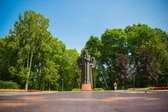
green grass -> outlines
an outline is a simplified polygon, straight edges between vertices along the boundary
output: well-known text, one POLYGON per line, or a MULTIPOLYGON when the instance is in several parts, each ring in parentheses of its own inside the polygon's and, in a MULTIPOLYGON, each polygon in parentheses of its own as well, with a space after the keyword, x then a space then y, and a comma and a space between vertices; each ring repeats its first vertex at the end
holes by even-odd
POLYGON ((79 88, 76 88, 72 89, 72 91, 81 91, 81 89, 79 88))
MULTIPOLYGON (((104 91, 104 89, 102 88, 93 88, 92 91, 104 91)), ((71 90, 73 91, 83 91, 79 88, 75 88, 73 89, 71 90)))
POLYGON ((154 87, 146 87, 144 88, 129 88, 126 90, 154 90, 154 87))

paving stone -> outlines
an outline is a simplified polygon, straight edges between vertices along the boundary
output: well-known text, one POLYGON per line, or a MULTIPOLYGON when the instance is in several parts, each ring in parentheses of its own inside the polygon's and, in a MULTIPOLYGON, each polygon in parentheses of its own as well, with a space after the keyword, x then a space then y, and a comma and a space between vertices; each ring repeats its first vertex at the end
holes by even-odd
POLYGON ((56 92, 45 94, 31 94, 31 93, 23 95, 24 94, 20 95, 19 94, 15 95, 0 95, 0 112, 168 112, 168 92, 166 91, 147 91, 149 92, 141 91, 105 91, 103 92, 56 92))

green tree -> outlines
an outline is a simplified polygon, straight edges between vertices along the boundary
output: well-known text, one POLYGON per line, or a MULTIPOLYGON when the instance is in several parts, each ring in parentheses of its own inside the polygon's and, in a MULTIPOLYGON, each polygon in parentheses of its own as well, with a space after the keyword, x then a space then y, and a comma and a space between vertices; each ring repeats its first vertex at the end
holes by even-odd
MULTIPOLYGON (((48 29, 49 24, 49 20, 40 14, 33 11, 25 11, 24 15, 19 15, 19 19, 14 25, 14 29, 10 31, 9 35, 5 36, 5 38, 0 38, 0 79, 7 81, 13 81, 18 83, 27 90, 29 84, 29 88, 38 89, 70 90, 80 87, 80 74, 77 62, 79 55, 75 49, 67 49, 65 44, 63 42, 52 36, 48 29)), ((101 38, 93 36, 90 37, 83 49, 81 55, 85 49, 88 49, 89 53, 96 58, 97 63, 96 65, 96 69, 93 70, 93 81, 94 87, 100 87, 108 89, 112 89, 114 81, 118 82, 119 86, 125 85, 126 86, 130 86, 135 84, 138 87, 142 87, 154 85, 168 85, 168 36, 167 32, 157 28, 151 28, 149 25, 141 24, 128 26, 123 29, 108 29, 102 34, 101 38), (134 68, 134 72, 131 72, 132 67, 134 68), (131 85, 130 81, 134 82, 131 85)))
POLYGON ((116 82, 122 86, 122 89, 126 88, 128 84, 129 80, 130 82, 129 71, 129 59, 127 55, 121 54, 117 54, 117 57, 115 58, 114 69, 115 70, 117 75, 116 78, 116 82))
POLYGON ((100 55, 100 50, 102 45, 101 40, 97 37, 93 36, 92 35, 86 43, 85 48, 84 46, 83 52, 86 48, 89 52, 89 53, 97 59, 99 58, 101 54, 100 55))
POLYGON ((141 51, 138 58, 139 62, 138 64, 137 71, 139 75, 138 80, 140 80, 138 86, 141 87, 145 87, 154 83, 151 83, 157 81, 157 76, 155 71, 156 69, 156 59, 153 52, 150 48, 141 48, 141 51))
POLYGON ((101 68, 105 69, 101 71, 105 71, 105 73, 101 73, 105 75, 106 76, 104 76, 107 83, 109 89, 113 88, 113 83, 116 81, 117 77, 117 70, 116 72, 114 68, 115 66, 115 60, 120 52, 120 54, 122 54, 127 55, 128 51, 127 50, 127 36, 125 32, 123 31, 125 30, 119 29, 115 29, 109 30, 109 29, 105 31, 106 32, 102 34, 101 39, 103 46, 102 44, 101 53, 101 63, 102 67, 101 68))
MULTIPOLYGON (((51 38, 50 34, 47 29, 48 29, 49 24, 49 20, 45 18, 40 14, 38 14, 33 11, 25 11, 24 15, 19 15, 19 21, 15 23, 14 28, 10 33, 11 38, 13 38, 15 43, 17 44, 17 48, 18 52, 17 57, 17 64, 9 69, 12 73, 13 69, 17 69, 17 73, 25 83, 25 88, 27 91, 29 82, 31 75, 30 77, 32 70, 32 66, 34 62, 34 58, 35 52, 37 52, 40 43, 42 43, 43 39, 51 38)), ((13 74, 15 74, 14 72, 13 74)))
POLYGON ((6 41, 0 41, 3 45, 4 46, 0 48, 0 52, 4 54, 0 56, 5 59, 5 55, 8 58, 2 62, 1 66, 6 66, 4 65, 9 64, 4 70, 5 72, 9 70, 9 74, 13 74, 10 76, 17 77, 15 81, 18 81, 21 85, 25 84, 25 89, 27 90, 29 84, 29 88, 42 89, 42 90, 47 89, 60 89, 64 82, 65 88, 65 90, 70 90, 73 88, 78 87, 79 83, 79 71, 77 65, 78 54, 76 50, 67 50, 65 44, 56 38, 54 38, 48 30, 49 22, 49 20, 45 18, 40 14, 38 14, 33 11, 26 11, 24 14, 19 16, 19 21, 16 22, 13 30, 11 30, 9 35, 4 39, 6 41), (7 50, 9 50, 12 54, 8 54, 7 50), (64 81, 61 80, 63 79, 64 81))
POLYGON ((37 79, 36 84, 39 89, 58 89, 59 87, 58 80, 60 76, 59 69, 60 65, 61 65, 60 61, 63 55, 65 49, 65 45, 60 41, 56 38, 52 37, 43 42, 36 55, 37 55, 35 59, 35 65, 34 67, 36 72, 35 73, 36 76, 34 77, 37 79))
POLYGON ((61 76, 62 76, 60 80, 62 80, 62 87, 63 85, 62 89, 67 90, 72 90, 74 88, 79 88, 80 86, 80 74, 78 66, 77 61, 79 57, 79 55, 75 49, 68 49, 70 50, 66 50, 63 56, 64 60, 63 61, 65 62, 62 62, 62 67, 61 65, 62 71, 60 72, 62 72, 61 76))
POLYGON ((0 41, 0 46, 1 44, 0 49, 0 76, 1 80, 10 81, 8 80, 13 81, 14 81, 19 78, 15 77, 14 77, 11 75, 10 74, 8 70, 9 67, 15 65, 17 57, 16 58, 17 52, 18 51, 14 49, 16 49, 16 43, 12 41, 14 41, 14 39, 9 36, 4 37, 6 38, 1 38, 0 41))
MULTIPOLYGON (((44 79, 47 84, 48 82, 48 88, 50 91, 51 87, 52 86, 56 86, 57 85, 57 81, 59 77, 58 72, 58 71, 54 62, 52 61, 48 61, 47 60, 46 65, 43 69, 44 69, 44 79)), ((55 89, 54 87, 53 89, 55 89)))
POLYGON ((102 87, 106 88, 111 89, 113 83, 116 79, 120 80, 117 82, 122 85, 121 82, 125 82, 122 84, 129 86, 133 86, 135 83, 137 87, 157 85, 167 85, 168 81, 167 70, 167 66, 168 64, 166 60, 168 60, 168 37, 167 33, 160 29, 156 28, 152 28, 147 25, 143 24, 139 24, 137 25, 128 26, 124 29, 108 29, 102 34, 101 38, 102 39, 98 42, 95 41, 100 39, 96 38, 92 36, 87 42, 84 48, 85 49, 87 48, 91 54, 93 54, 97 59, 98 60, 97 65, 97 78, 96 83, 97 81, 97 87, 102 87), (132 84, 129 82, 133 82, 132 84), (131 70, 134 69, 134 71, 131 70), (97 54, 99 55, 94 55, 97 54))
POLYGON ((137 70, 136 75, 136 80, 137 86, 143 86, 152 85, 157 83, 158 79, 164 70, 163 71, 160 69, 165 67, 161 67, 166 65, 161 64, 161 60, 166 60, 162 58, 166 52, 166 46, 167 38, 166 33, 161 30, 156 28, 154 29, 153 29, 146 25, 142 24, 138 24, 138 25, 129 26, 125 28, 125 31, 127 34, 128 45, 129 55, 130 53, 129 57, 132 63, 136 66, 137 70))

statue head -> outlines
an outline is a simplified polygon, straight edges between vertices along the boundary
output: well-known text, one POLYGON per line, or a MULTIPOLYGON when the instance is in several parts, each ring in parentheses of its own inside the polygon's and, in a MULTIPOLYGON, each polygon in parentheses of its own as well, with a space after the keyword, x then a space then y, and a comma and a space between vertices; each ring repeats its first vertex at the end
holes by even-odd
POLYGON ((92 56, 91 59, 92 67, 95 68, 96 66, 96 61, 95 57, 92 56))
POLYGON ((84 54, 86 55, 90 54, 89 53, 87 49, 85 49, 84 54))

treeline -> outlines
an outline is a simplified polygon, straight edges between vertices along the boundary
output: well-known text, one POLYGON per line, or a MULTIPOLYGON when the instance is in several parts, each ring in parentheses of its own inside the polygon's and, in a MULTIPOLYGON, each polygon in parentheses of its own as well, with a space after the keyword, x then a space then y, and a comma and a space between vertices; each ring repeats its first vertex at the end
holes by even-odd
POLYGON ((6 37, 0 39, 0 80, 7 81, 15 82, 20 85, 20 88, 30 89, 51 90, 49 89, 56 90, 70 90, 73 88, 79 88, 80 84, 79 79, 80 75, 76 60, 78 59, 79 55, 75 49, 67 49, 65 44, 56 38, 52 36, 48 30, 49 24, 49 20, 44 17, 40 14, 38 14, 33 11, 26 11, 23 15, 19 15, 19 19, 14 25, 14 27, 6 37))
POLYGON ((159 86, 168 86, 168 34, 164 31, 160 29, 156 28, 152 28, 146 25, 142 24, 137 25, 128 26, 123 29, 108 29, 104 32, 100 38, 93 36, 91 36, 83 49, 87 49, 92 55, 96 57, 97 61, 97 66, 94 79, 94 87, 99 87, 107 89, 113 89, 113 82, 117 82, 119 89, 125 89, 129 87, 136 87, 159 86))
MULTIPOLYGON (((14 27, 6 37, 0 38, 0 79, 4 86, 5 84, 5 80, 10 87, 14 84, 9 82, 9 81, 17 83, 21 88, 29 89, 52 90, 71 90, 74 88, 80 88, 80 71, 77 62, 79 55, 75 49, 67 49, 65 44, 57 38, 53 36, 48 30, 49 24, 49 20, 40 14, 33 11, 26 11, 23 15, 19 15, 19 19, 14 25, 14 27)), ((96 88, 113 89, 114 82, 117 82, 119 89, 125 89, 131 87, 161 86, 168 86, 168 36, 167 32, 157 28, 152 28, 146 25, 142 24, 128 26, 123 29, 108 29, 103 33, 101 37, 91 36, 81 52, 88 48, 89 53, 96 58, 97 62, 96 67, 93 71, 93 87, 96 88)), ((2 88, 3 88, 1 84, 0 86, 2 88)))

